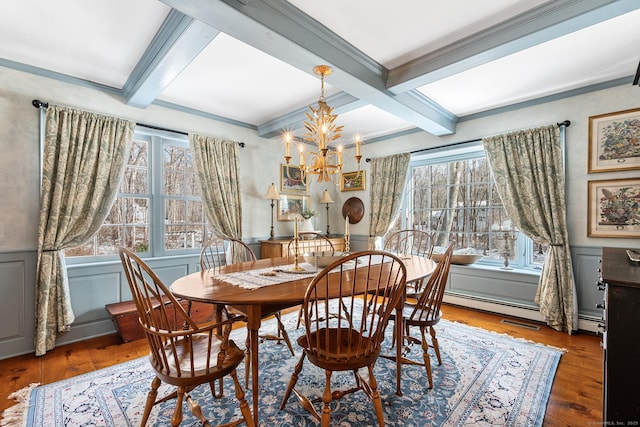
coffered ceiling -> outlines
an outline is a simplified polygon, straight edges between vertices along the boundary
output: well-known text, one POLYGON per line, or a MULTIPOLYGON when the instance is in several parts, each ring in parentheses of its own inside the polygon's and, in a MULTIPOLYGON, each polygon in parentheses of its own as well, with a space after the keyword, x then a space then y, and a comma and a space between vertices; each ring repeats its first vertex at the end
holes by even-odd
POLYGON ((334 71, 326 80, 326 95, 345 128, 345 144, 357 132, 370 141, 400 132, 420 129, 438 136, 455 133, 457 122, 522 104, 628 83, 631 97, 640 95, 640 88, 631 85, 640 57, 640 0, 452 0, 444 1, 402 0, 391 2, 379 0, 134 0, 23 0, 3 3, 0 20, 0 65, 94 87, 121 95, 126 103, 142 109, 153 103, 189 111, 256 129, 265 138, 279 137, 286 129, 299 132, 307 106, 318 100, 321 83, 312 70, 318 64, 329 64, 334 71))

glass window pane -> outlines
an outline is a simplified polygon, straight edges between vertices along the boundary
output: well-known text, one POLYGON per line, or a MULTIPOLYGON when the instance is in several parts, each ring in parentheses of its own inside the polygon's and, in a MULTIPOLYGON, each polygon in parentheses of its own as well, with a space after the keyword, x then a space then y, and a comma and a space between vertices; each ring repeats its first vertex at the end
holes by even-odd
POLYGON ((186 249, 187 234, 184 226, 167 225, 165 228, 165 249, 168 250, 182 249, 186 249))
POLYGON ((105 225, 100 228, 97 234, 97 248, 96 255, 113 255, 117 254, 117 246, 124 246, 130 248, 125 242, 123 242, 121 234, 122 230, 121 226, 110 226, 105 225))
POLYGON ((125 227, 124 231, 125 233, 125 239, 127 243, 127 247, 133 250, 138 253, 147 252, 149 251, 149 228, 142 226, 132 226, 130 227, 125 227))
POLYGON ((168 224, 182 224, 186 222, 186 200, 178 200, 170 199, 165 201, 165 222, 168 224))

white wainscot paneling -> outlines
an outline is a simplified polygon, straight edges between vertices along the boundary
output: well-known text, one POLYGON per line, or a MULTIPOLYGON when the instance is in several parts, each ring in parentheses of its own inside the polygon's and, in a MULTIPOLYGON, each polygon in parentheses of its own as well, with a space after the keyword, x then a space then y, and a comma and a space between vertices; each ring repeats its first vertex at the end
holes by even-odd
POLYGON ((0 298, 3 308, 0 312, 0 341, 14 339, 24 334, 25 304, 25 262, 21 260, 13 261, 0 262, 0 298))

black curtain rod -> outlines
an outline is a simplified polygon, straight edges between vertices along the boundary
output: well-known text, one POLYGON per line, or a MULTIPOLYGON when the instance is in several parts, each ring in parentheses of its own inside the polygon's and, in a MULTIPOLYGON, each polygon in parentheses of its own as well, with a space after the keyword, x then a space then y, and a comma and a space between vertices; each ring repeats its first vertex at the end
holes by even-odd
MULTIPOLYGON (((410 154, 415 154, 429 151, 437 149, 449 148, 473 142, 480 141, 482 138, 477 138, 479 139, 468 140, 449 144, 435 147, 431 147, 423 149, 411 151, 410 154)), ((557 126, 569 127, 571 123, 569 120, 562 121, 564 122, 557 123, 557 126)), ((366 158, 365 161, 367 162, 371 162, 371 158, 366 158)))
MULTIPOLYGON (((150 128, 156 130, 165 131, 179 134, 187 136, 188 134, 187 132, 179 131, 174 130, 156 126, 137 122, 136 125, 145 127, 150 128)), ((48 103, 43 102, 39 100, 33 100, 32 105, 36 108, 48 108, 48 103)), ((239 146, 243 148, 245 147, 245 142, 238 142, 239 146)))

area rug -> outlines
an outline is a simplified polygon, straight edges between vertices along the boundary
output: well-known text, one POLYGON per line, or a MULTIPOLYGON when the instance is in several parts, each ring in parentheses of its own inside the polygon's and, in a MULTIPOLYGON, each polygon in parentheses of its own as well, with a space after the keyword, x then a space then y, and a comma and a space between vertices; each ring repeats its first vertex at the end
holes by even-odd
MULTIPOLYGON (((434 354, 432 358, 434 388, 428 391, 425 369, 419 366, 402 366, 402 398, 395 394, 395 363, 380 357, 374 372, 378 380, 386 426, 541 426, 553 380, 562 351, 557 349, 453 322, 442 320, 437 327, 443 363, 438 365, 434 354)), ((35 427, 56 426, 138 426, 152 378, 148 360, 144 357, 111 367, 58 382, 16 392, 12 397, 23 402, 5 411, 5 418, 0 425, 35 427)), ((301 351, 292 357, 286 347, 270 341, 260 344, 260 375, 259 426, 315 426, 320 424, 302 408, 294 397, 290 398, 284 410, 278 410, 284 391, 301 351)), ((377 425, 372 404, 362 392, 357 392, 332 403, 331 425, 346 427, 377 425)), ((225 382, 225 397, 218 400, 212 398, 208 386, 200 386, 192 394, 201 405, 207 417, 217 423, 229 422, 240 415, 230 380, 225 382)), ((306 361, 297 388, 305 394, 320 396, 324 385, 324 373, 306 361)), ((154 407, 148 425, 169 426, 175 400, 154 407)), ((353 384, 353 374, 334 374, 332 388, 350 388, 353 384)), ((303 332, 302 328, 295 330, 297 313, 282 317, 293 341, 303 332)), ((185 402, 183 426, 200 425, 185 402)), ((244 343, 244 330, 233 331, 233 338, 239 344, 244 343)), ((421 348, 414 348, 408 357, 421 360, 421 348)), ((390 324, 385 348, 390 354, 391 330, 390 324)), ((276 329, 272 321, 263 323, 263 330, 276 329)), ((244 380, 244 368, 238 371, 242 385, 244 380)), ((164 385, 159 393, 167 393, 169 389, 164 385)), ((247 397, 250 403, 251 393, 247 390, 247 397)))

